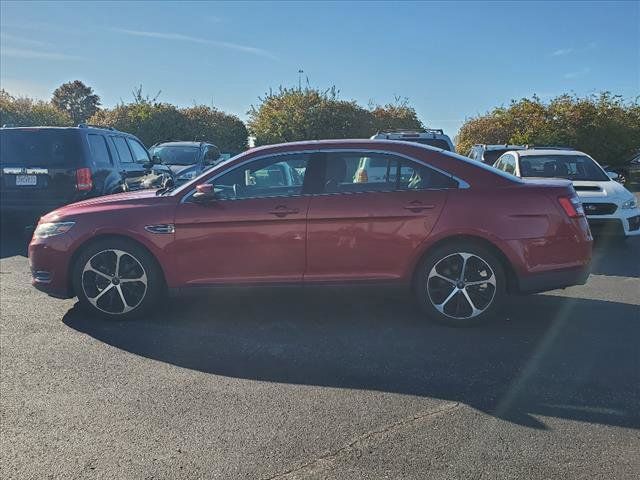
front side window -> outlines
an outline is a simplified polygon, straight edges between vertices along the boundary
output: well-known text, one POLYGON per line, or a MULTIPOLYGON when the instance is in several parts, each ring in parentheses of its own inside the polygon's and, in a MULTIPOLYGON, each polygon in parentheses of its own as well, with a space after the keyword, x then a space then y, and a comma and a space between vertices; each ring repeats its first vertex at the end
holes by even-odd
POLYGON ((309 157, 305 154, 292 154, 290 155, 279 155, 261 159, 235 168, 212 181, 217 195, 221 199, 234 200, 251 198, 289 196, 301 195, 309 157))
POLYGON ((125 140, 123 137, 111 137, 112 140, 115 146, 121 163, 133 163, 133 158, 125 140))
POLYGON ((149 156, 147 150, 138 142, 130 138, 127 141, 133 154, 135 162, 144 163, 149 162, 149 156))
POLYGON ((391 154, 352 152, 332 153, 327 156, 324 180, 324 193, 347 193, 389 191, 415 189, 456 188, 457 182, 448 176, 421 164, 391 154))

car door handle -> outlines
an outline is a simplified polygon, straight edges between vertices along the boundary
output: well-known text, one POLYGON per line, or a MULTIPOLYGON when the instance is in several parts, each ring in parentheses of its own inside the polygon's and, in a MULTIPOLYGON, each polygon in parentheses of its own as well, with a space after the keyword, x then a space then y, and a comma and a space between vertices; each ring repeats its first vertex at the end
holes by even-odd
POLYGON ((283 205, 280 205, 273 209, 268 212, 279 217, 284 217, 291 214, 295 214, 299 213, 299 209, 294 209, 296 208, 291 209, 283 205))
POLYGON ((423 204, 422 202, 418 201, 413 201, 408 204, 404 206, 404 208, 413 212, 418 212, 426 210, 430 210, 435 208, 435 205, 431 204, 423 204))

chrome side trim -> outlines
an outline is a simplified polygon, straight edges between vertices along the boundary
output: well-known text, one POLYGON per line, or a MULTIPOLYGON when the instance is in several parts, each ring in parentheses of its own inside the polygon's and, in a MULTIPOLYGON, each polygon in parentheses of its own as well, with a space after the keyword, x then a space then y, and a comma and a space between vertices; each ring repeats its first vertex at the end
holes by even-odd
MULTIPOLYGON (((233 169, 238 168, 249 163, 271 157, 277 156, 324 153, 339 153, 343 152, 352 153, 369 153, 393 155, 418 163, 438 172, 454 180, 458 183, 458 189, 467 189, 471 187, 467 182, 449 173, 431 165, 423 161, 407 155, 389 150, 368 149, 356 148, 358 149, 340 148, 328 148, 326 149, 320 149, 293 151, 274 153, 257 156, 241 162, 233 167, 233 169)), ((181 199, 180 203, 186 203, 196 190, 193 188, 181 199)), ((224 170, 209 178, 207 183, 212 181, 227 173, 232 170, 224 170)), ((309 195, 326 195, 322 194, 314 193, 309 195)), ((427 190, 443 190, 441 189, 424 189, 427 190)), ((268 198, 266 197, 255 197, 258 198, 268 198)), ((368 193, 366 192, 356 192, 359 193, 368 193)))
POLYGON ((171 234, 175 233, 175 224, 159 224, 155 225, 148 225, 143 228, 151 233, 158 234, 171 234))

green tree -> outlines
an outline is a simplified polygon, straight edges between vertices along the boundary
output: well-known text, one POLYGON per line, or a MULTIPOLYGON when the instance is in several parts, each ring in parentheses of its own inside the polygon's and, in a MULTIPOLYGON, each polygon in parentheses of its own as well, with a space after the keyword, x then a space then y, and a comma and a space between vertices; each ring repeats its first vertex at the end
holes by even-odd
POLYGON ((68 126, 72 124, 72 120, 66 113, 59 110, 50 103, 25 97, 14 97, 4 90, 0 90, 0 125, 29 126, 68 126))
POLYGON ((187 130, 190 139, 195 140, 211 141, 219 148, 221 152, 235 154, 239 153, 247 148, 248 132, 244 123, 236 116, 227 114, 211 107, 201 105, 179 110, 187 122, 187 130))
POLYGON ((508 107, 498 107, 483 115, 468 119, 461 128, 457 140, 457 151, 465 155, 474 143, 549 145, 568 146, 585 152, 591 155, 602 164, 615 165, 619 164, 640 146, 640 105, 637 100, 625 102, 622 97, 603 92, 597 95, 582 97, 567 94, 556 97, 545 103, 535 96, 511 102, 508 107))
POLYGON ((249 117, 248 124, 249 130, 255 137, 255 144, 259 145, 302 140, 348 138, 366 138, 374 132, 373 117, 369 111, 359 106, 353 101, 340 100, 338 96, 339 92, 334 87, 325 91, 309 88, 303 90, 281 87, 276 93, 271 91, 262 98, 257 106, 252 106, 248 113, 249 117))
POLYGON ((396 97, 395 103, 387 104, 383 106, 377 105, 370 106, 370 110, 373 117, 374 130, 378 131, 397 129, 419 130, 425 127, 423 123, 419 120, 415 109, 408 104, 408 99, 396 97))
POLYGON ((192 139, 194 137, 189 134, 188 122, 184 116, 175 106, 164 103, 132 103, 128 104, 121 104, 112 109, 104 109, 99 111, 90 119, 90 123, 114 128, 118 130, 130 133, 138 137, 145 145, 149 146, 155 143, 164 141, 192 139))
POLYGON ((76 80, 75 81, 64 83, 53 92, 52 104, 61 111, 66 112, 75 124, 83 123, 99 110, 100 102, 99 96, 94 93, 91 87, 86 86, 83 82, 76 80))

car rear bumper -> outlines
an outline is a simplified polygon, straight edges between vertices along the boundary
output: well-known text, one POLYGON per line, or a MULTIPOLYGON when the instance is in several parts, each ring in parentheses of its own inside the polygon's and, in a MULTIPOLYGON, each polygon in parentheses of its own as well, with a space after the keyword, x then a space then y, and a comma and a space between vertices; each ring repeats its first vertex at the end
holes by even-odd
POLYGON ((575 285, 583 285, 586 283, 591 270, 587 267, 582 267, 553 271, 549 271, 523 276, 518 279, 519 293, 534 293, 548 291, 575 285))

